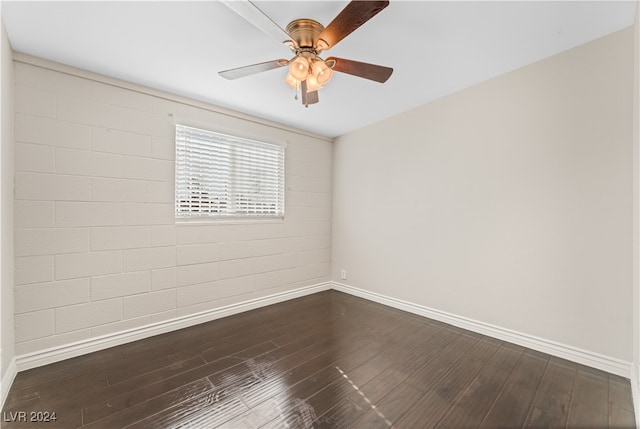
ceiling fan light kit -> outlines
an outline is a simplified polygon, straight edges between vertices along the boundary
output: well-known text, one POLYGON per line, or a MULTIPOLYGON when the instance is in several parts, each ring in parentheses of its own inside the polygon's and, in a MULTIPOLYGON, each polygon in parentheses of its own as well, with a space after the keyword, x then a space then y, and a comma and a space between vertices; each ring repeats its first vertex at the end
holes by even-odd
POLYGON ((331 80, 333 73, 331 67, 335 62, 329 64, 319 57, 315 51, 301 49, 296 52, 296 56, 289 62, 289 72, 285 78, 284 82, 288 85, 297 90, 299 89, 302 81, 306 81, 307 91, 316 91, 320 89, 331 80))
POLYGON ((317 91, 330 81, 336 71, 383 83, 391 76, 394 69, 378 65, 331 57, 324 60, 319 55, 322 51, 330 49, 341 40, 374 16, 389 4, 388 0, 382 1, 364 1, 354 0, 347 5, 326 28, 317 21, 305 18, 292 21, 286 26, 286 31, 277 26, 269 17, 248 0, 241 2, 229 0, 223 2, 241 16, 269 35, 277 37, 283 33, 290 38, 282 42, 289 46, 296 55, 290 60, 274 60, 219 72, 219 75, 227 79, 234 79, 277 68, 288 66, 289 71, 284 80, 286 84, 296 90, 296 98, 299 89, 302 95, 302 103, 306 106, 319 102, 317 91), (241 7, 237 3, 244 3, 241 7))

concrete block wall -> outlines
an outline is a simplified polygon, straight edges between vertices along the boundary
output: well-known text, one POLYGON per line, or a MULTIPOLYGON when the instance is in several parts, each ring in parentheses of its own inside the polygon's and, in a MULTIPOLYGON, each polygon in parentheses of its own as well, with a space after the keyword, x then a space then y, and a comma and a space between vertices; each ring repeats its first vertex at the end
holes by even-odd
POLYGON ((32 61, 15 61, 15 315, 16 355, 21 355, 225 306, 329 280, 330 262, 332 145, 330 141, 225 114, 197 103, 189 103, 174 97, 102 79, 81 71, 54 70, 32 61), (174 223, 174 135, 176 122, 269 141, 286 142, 286 213, 284 221, 260 223, 174 223))

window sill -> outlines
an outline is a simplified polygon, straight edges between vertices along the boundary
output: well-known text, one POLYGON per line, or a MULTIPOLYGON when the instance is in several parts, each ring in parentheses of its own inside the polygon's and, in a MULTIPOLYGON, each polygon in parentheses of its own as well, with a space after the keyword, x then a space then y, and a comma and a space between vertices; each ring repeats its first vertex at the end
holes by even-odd
POLYGON ((270 217, 268 218, 221 218, 223 219, 209 218, 204 219, 198 218, 185 219, 183 218, 176 218, 175 222, 176 226, 210 225, 221 225, 242 224, 246 225, 251 224, 277 224, 284 223, 284 217, 270 217))

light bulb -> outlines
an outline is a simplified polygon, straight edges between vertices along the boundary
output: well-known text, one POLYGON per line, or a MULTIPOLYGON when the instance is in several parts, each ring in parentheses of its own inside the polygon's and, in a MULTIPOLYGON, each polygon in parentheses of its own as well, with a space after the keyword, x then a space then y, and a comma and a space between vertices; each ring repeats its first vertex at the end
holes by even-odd
POLYGON ((300 83, 299 81, 294 78, 290 72, 289 72, 286 77, 284 81, 285 83, 294 89, 297 89, 300 83))
POLYGON ((307 92, 311 92, 316 91, 322 88, 322 87, 317 80, 313 74, 309 74, 306 80, 307 92))
POLYGON ((309 64, 308 60, 304 57, 298 56, 291 63, 289 67, 290 72, 293 78, 299 81, 302 81, 306 79, 309 73, 309 64))
POLYGON ((333 71, 325 63, 325 62, 320 60, 313 63, 312 69, 313 73, 319 84, 323 85, 327 83, 331 80, 333 71))

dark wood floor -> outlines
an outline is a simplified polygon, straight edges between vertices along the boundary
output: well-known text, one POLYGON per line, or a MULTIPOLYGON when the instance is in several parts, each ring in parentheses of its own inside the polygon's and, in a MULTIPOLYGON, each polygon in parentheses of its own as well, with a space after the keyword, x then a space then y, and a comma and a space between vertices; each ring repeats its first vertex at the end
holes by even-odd
POLYGON ((2 427, 86 428, 347 428, 410 428, 433 427, 451 428, 544 427, 615 428, 635 427, 629 380, 333 291, 328 291, 20 373, 16 379, 4 408, 3 420, 10 420, 22 412, 57 412, 55 423, 4 422, 2 427))

